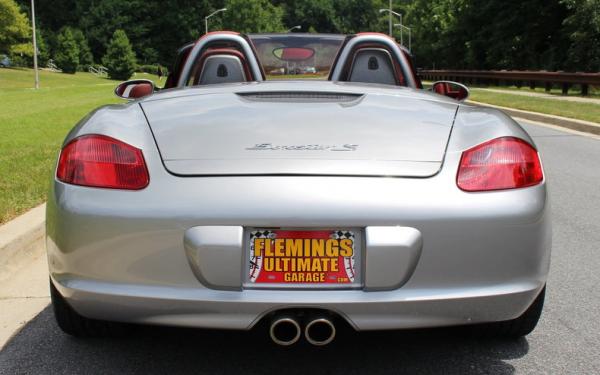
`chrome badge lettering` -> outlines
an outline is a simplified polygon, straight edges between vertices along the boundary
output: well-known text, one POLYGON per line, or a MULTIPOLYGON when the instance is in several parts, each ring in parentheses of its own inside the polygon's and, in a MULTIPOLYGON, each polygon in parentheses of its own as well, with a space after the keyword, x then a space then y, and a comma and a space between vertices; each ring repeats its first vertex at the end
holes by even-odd
POLYGON ((278 150, 291 151, 357 151, 358 145, 354 144, 332 145, 320 145, 316 144, 300 145, 274 145, 270 143, 263 143, 259 144, 256 144, 252 147, 245 148, 246 150, 257 151, 274 151, 278 150))

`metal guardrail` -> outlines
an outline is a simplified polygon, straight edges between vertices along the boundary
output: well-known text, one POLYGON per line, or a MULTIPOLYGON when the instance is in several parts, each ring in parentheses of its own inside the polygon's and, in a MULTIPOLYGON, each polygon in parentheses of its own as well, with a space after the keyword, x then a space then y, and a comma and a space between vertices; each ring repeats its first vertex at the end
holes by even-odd
POLYGON ((554 85, 562 85, 562 94, 567 95, 570 88, 574 85, 580 85, 581 89, 581 95, 586 96, 589 92, 589 86, 600 86, 600 73, 574 73, 558 72, 536 71, 510 71, 502 70, 498 71, 462 70, 420 70, 419 73, 422 79, 435 81, 442 80, 449 80, 471 84, 491 84, 500 86, 510 84, 520 87, 527 85, 534 90, 538 84, 544 85, 546 91, 550 91, 554 85))
POLYGON ((62 70, 57 67, 57 66, 52 59, 49 59, 47 65, 47 69, 54 72, 62 72, 62 70))
POLYGON ((107 68, 101 65, 95 66, 91 65, 88 67, 88 71, 93 74, 99 77, 106 77, 107 75, 107 68))

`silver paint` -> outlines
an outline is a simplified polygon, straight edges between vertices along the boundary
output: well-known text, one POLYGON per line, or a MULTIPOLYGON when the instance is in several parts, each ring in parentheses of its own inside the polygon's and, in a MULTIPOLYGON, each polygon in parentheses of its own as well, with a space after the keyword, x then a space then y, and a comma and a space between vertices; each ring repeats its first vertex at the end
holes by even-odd
POLYGON ((427 177, 437 173, 441 165, 458 105, 455 101, 424 100, 408 95, 408 90, 362 90, 361 86, 344 86, 327 82, 319 83, 297 82, 292 85, 265 82, 259 85, 264 90, 284 90, 290 92, 336 92, 343 88, 362 95, 351 104, 326 101, 322 103, 252 101, 236 95, 250 86, 240 85, 225 92, 210 90, 210 95, 202 94, 171 99, 142 101, 141 105, 151 127, 166 168, 176 175, 230 175, 283 174, 405 176, 427 177), (355 144, 360 146, 351 153, 338 152, 325 155, 319 150, 281 148, 273 149, 268 153, 259 153, 249 149, 248 144, 263 144, 284 145, 291 144, 355 144))
POLYGON ((198 226, 186 230, 184 237, 184 243, 187 256, 194 273, 203 284, 210 288, 221 289, 241 289, 243 268, 242 269, 243 230, 242 226, 198 226))
MULTIPOLYGON (((52 180, 47 207, 47 245, 51 280, 77 312, 91 318, 142 323, 221 328, 251 329, 267 312, 290 307, 316 307, 336 311, 356 329, 382 329, 439 326, 503 320, 517 317, 529 306, 546 281, 550 259, 551 233, 546 181, 534 187, 504 191, 468 193, 456 188, 456 174, 462 151, 485 141, 502 136, 513 136, 532 142, 527 133, 508 116, 496 110, 472 107, 416 89, 325 82, 263 82, 166 91, 129 104, 102 107, 82 120, 70 133, 65 142, 85 134, 108 134, 143 150, 150 176, 150 185, 140 192, 80 187, 52 180), (362 93, 368 106, 380 109, 387 102, 386 111, 370 111, 367 123, 379 128, 383 122, 394 134, 403 134, 388 122, 393 116, 399 129, 406 123, 419 134, 418 123, 425 123, 433 107, 441 116, 428 132, 451 131, 441 151, 426 141, 421 152, 419 143, 400 140, 398 144, 408 149, 398 151, 389 146, 388 133, 370 133, 368 141, 351 139, 361 146, 353 153, 316 153, 313 165, 299 156, 287 175, 276 175, 179 177, 167 171, 158 150, 168 141, 169 127, 188 128, 195 141, 201 138, 191 130, 194 123, 211 125, 210 118, 220 119, 222 126, 240 130, 240 122, 253 121, 256 134, 263 125, 272 131, 276 126, 242 116, 231 116, 227 123, 219 109, 269 119, 268 104, 264 113, 249 111, 255 105, 238 101, 235 92, 293 90, 362 93), (190 263, 184 242, 189 228, 204 227, 320 228, 410 227, 422 234, 422 248, 412 274, 402 286, 387 291, 346 290, 280 290, 266 289, 218 290, 201 283, 190 263), (298 175, 303 159, 311 169, 326 164, 318 160, 326 155, 355 155, 378 139, 387 146, 376 152, 377 157, 405 155, 410 159, 435 159, 436 171, 426 178, 374 177, 367 168, 374 165, 364 153, 352 177, 329 172, 314 176, 298 175), (140 105, 149 107, 152 102, 168 113, 151 112, 152 129, 162 133, 155 138, 140 105), (448 117, 452 107, 456 115, 453 124, 448 117), (222 97, 220 104, 204 96, 222 97)), ((180 151, 174 145, 165 148, 170 156, 207 157, 204 150, 195 151, 180 137, 180 151)), ((342 128, 336 114, 345 113, 334 106, 333 116, 323 111, 322 132, 342 128)), ((318 105, 287 119, 303 125, 302 115, 309 118, 322 107, 318 105)), ((272 144, 313 143, 282 137, 272 144)), ((269 140, 256 136, 257 141, 241 142, 240 159, 244 161, 243 146, 269 140)), ((394 165, 404 171, 419 172, 423 169, 394 165)), ((194 172, 196 160, 188 160, 188 171, 194 172)), ((379 234, 371 242, 380 243, 387 237, 379 234)), ((229 155, 220 152, 216 158, 226 159, 229 155)), ((405 269, 407 264, 398 264, 397 270, 405 269)), ((272 114, 284 112, 273 107, 272 114)), ((214 129, 214 135, 226 130, 214 129)))
POLYGON ((371 291, 376 290, 386 290, 397 289, 407 282, 414 271, 422 250, 422 237, 420 232, 414 228, 397 226, 393 227, 371 226, 365 228, 366 245, 365 278, 365 290, 371 291))

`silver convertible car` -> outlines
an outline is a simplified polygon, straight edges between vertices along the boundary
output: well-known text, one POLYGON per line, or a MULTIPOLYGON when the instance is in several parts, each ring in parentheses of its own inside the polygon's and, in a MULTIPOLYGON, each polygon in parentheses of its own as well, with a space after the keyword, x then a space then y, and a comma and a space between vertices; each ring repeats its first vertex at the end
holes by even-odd
POLYGON ((423 90, 408 51, 387 36, 375 33, 348 35, 312 34, 243 34, 215 31, 180 49, 164 89, 155 88, 151 81, 137 80, 121 83, 114 92, 131 102, 101 107, 82 119, 65 138, 52 181, 47 204, 47 244, 54 311, 61 330, 76 336, 111 335, 133 324, 163 325, 248 330, 260 324, 277 344, 290 346, 302 338, 317 346, 331 343, 340 324, 359 330, 382 330, 465 325, 484 335, 519 337, 532 332, 542 312, 551 245, 550 213, 544 173, 535 143, 515 121, 500 111, 463 104, 469 90, 457 83, 436 81, 430 90, 423 90))

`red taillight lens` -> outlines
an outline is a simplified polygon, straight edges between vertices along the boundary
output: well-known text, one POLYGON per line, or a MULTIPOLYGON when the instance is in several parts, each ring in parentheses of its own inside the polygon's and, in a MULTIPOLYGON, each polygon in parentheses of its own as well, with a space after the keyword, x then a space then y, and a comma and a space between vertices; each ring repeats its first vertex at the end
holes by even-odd
POLYGON ((463 152, 457 176, 457 184, 460 189, 471 192, 519 188, 536 185, 543 180, 543 172, 537 150, 528 143, 520 139, 512 137, 501 137, 481 144, 463 152))
POLYGON ((85 135, 73 140, 64 147, 60 156, 57 171, 57 179, 66 183, 85 186, 117 189, 136 190, 145 188, 149 182, 149 176, 141 150, 113 138, 100 135, 85 135))

